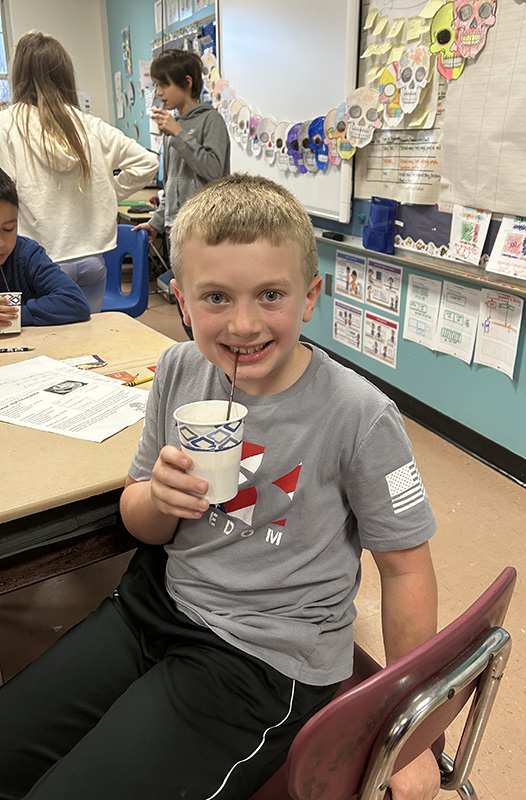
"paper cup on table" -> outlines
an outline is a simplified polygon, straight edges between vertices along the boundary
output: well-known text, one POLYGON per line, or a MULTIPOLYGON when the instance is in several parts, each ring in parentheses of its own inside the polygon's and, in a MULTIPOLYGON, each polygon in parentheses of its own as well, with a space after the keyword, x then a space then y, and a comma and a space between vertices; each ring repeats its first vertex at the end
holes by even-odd
POLYGON ((191 403, 180 407, 174 412, 182 450, 193 460, 193 467, 186 472, 209 482, 209 489, 204 496, 210 503, 222 503, 234 498, 238 492, 239 474, 243 438, 244 420, 248 410, 243 404, 233 402, 229 419, 227 422, 228 401, 211 400, 191 403))
POLYGON ((16 318, 11 320, 11 325, 6 327, 0 327, 0 334, 15 334, 21 332, 21 316, 22 294, 21 292, 1 292, 0 296, 9 299, 9 305, 18 309, 18 314, 16 318))

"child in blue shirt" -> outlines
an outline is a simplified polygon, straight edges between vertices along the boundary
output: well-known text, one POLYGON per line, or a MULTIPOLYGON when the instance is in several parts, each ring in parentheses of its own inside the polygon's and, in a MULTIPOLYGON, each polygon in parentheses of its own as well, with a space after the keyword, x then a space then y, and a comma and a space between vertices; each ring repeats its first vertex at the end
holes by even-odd
POLYGON ((90 309, 80 289, 47 255, 43 247, 33 240, 17 234, 18 208, 18 196, 14 183, 6 173, 0 169, 0 292, 22 292, 22 303, 21 312, 17 307, 10 306, 7 298, 0 296, 0 327, 8 329, 20 312, 22 326, 35 325, 53 325, 87 320, 90 316, 90 309))

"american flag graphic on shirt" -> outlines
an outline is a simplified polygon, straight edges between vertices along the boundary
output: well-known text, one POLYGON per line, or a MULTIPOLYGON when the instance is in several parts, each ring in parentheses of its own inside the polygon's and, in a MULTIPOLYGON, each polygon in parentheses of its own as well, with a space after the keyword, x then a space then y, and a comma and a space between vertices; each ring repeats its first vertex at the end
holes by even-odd
POLYGON ((422 481, 414 460, 396 470, 386 475, 386 479, 394 513, 399 514, 424 501, 426 494, 422 481))

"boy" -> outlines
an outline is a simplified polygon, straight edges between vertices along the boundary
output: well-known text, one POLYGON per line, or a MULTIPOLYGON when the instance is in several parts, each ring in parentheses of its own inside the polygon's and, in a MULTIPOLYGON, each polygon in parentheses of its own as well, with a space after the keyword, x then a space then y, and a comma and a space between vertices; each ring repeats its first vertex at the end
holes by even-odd
MULTIPOLYGON (((179 208, 190 195, 210 181, 228 174, 230 170, 230 138, 223 118, 211 105, 200 102, 203 82, 201 58, 193 52, 170 48, 153 59, 150 70, 151 77, 156 86, 156 94, 164 104, 164 108, 152 108, 152 117, 156 121, 163 136, 163 167, 164 193, 159 207, 148 222, 135 227, 147 230, 150 243, 154 240, 158 232, 169 232, 179 208), (177 120, 170 114, 174 110, 178 111, 177 120)), ((187 333, 191 338, 191 330, 185 328, 187 333)))
MULTIPOLYGON (((0 691, 0 797, 21 797, 47 768, 51 768, 27 796, 30 800, 186 798, 190 800, 245 800, 284 762, 293 736, 314 713, 331 699, 340 681, 352 673, 354 598, 359 586, 361 547, 372 548, 382 579, 384 637, 388 661, 393 661, 434 634, 436 622, 436 588, 427 542, 434 530, 434 519, 416 469, 401 419, 394 405, 371 384, 299 341, 301 324, 310 319, 321 288, 313 229, 305 210, 287 190, 262 178, 234 175, 210 184, 186 202, 172 227, 173 284, 187 322, 193 326, 195 341, 175 345, 162 355, 150 393, 145 425, 122 498, 122 517, 130 532, 142 542, 114 597, 0 691), (228 399, 236 355, 238 359, 235 397, 248 407, 239 492, 234 500, 212 508, 204 498, 206 483, 185 473, 191 462, 180 450, 173 413, 180 404, 204 398, 228 399)), ((432 800, 438 790, 438 769, 430 750, 392 778, 393 800, 432 800)))
MULTIPOLYGON (((18 205, 18 196, 13 180, 0 168, 0 292, 22 292, 21 325, 52 325, 87 320, 90 316, 90 309, 79 287, 55 264, 51 261, 42 247, 32 239, 17 235, 18 205)), ((6 333, 21 310, 8 305, 8 298, 0 297, 0 327, 6 329, 6 333)))

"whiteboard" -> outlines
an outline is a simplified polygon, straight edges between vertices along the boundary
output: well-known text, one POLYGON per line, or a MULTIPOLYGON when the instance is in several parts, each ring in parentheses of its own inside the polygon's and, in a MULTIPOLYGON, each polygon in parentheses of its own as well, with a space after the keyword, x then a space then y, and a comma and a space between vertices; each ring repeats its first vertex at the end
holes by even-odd
MULTIPOLYGON (((328 111, 340 105, 355 87, 359 37, 359 0, 324 0, 323 4, 309 0, 217 0, 218 48, 221 75, 254 113, 280 121, 301 122, 326 115, 328 111)), ((236 141, 232 141, 232 170, 261 175, 280 183, 296 195, 310 214, 347 223, 350 219, 353 159, 336 166, 329 164, 326 171, 302 174, 281 171, 276 164, 270 165, 261 156, 257 158, 245 151, 236 141)))

